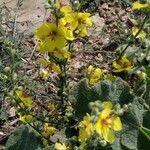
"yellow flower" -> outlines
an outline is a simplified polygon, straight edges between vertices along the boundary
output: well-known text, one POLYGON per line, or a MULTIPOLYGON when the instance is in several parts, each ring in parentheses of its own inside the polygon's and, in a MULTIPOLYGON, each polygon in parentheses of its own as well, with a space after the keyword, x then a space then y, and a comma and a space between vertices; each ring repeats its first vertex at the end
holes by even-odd
POLYGON ((92 25, 92 21, 90 17, 92 15, 89 13, 84 13, 78 12, 80 13, 77 13, 75 18, 78 24, 78 26, 76 32, 78 35, 82 37, 87 36, 88 32, 87 34, 87 27, 93 26, 92 25))
POLYGON ((71 53, 69 51, 62 49, 55 49, 52 53, 54 56, 60 59, 66 59, 70 58, 71 53))
POLYGON ((31 116, 33 115, 24 115, 22 116, 19 112, 19 120, 23 123, 28 122, 32 122, 33 117, 31 116))
POLYGON ((88 115, 84 116, 83 121, 80 122, 79 127, 79 141, 82 142, 86 141, 92 134, 94 130, 94 128, 91 122, 90 121, 90 116, 87 114, 88 115))
POLYGON ((24 109, 24 106, 29 109, 31 109, 32 105, 32 99, 27 95, 25 91, 20 90, 16 90, 15 92, 16 94, 19 99, 19 103, 24 109))
POLYGON ((62 29, 64 33, 64 35, 67 40, 71 40, 71 41, 75 39, 73 32, 76 28, 78 24, 76 20, 75 22, 74 16, 75 17, 73 14, 69 14, 59 20, 58 27, 62 28, 62 29))
POLYGON ((36 38, 38 42, 37 45, 37 49, 41 52, 51 52, 56 48, 60 49, 64 47, 66 45, 66 41, 64 37, 63 31, 54 24, 52 23, 45 23, 43 24, 37 28, 37 29, 35 33, 35 40, 36 38))
POLYGON ((120 131, 122 128, 122 124, 120 119, 117 115, 113 114, 111 114, 112 105, 111 102, 108 102, 103 104, 104 106, 104 108, 98 117, 97 121, 95 125, 96 132, 101 135, 104 139, 105 140, 110 143, 113 143, 115 139, 115 134, 114 136, 113 130, 116 131, 120 131), (106 105, 108 106, 105 106, 106 105))
POLYGON ((54 147, 55 149, 56 150, 68 150, 67 146, 63 143, 60 143, 56 142, 54 147))
POLYGON ((119 72, 131 70, 133 67, 132 63, 131 62, 127 57, 125 54, 123 57, 118 60, 113 61, 112 66, 113 66, 115 70, 112 71, 114 72, 119 72))
POLYGON ((52 70, 58 74, 62 73, 61 72, 61 70, 59 66, 54 63, 49 61, 50 60, 40 58, 40 59, 37 60, 37 63, 43 65, 44 67, 48 67, 51 71, 52 70))
POLYGON ((94 85, 95 84, 101 79, 102 79, 103 75, 103 73, 101 69, 97 68, 94 68, 91 64, 88 68, 83 71, 84 73, 84 74, 88 80, 90 85, 94 85))
POLYGON ((45 69, 40 69, 39 74, 39 75, 43 80, 47 80, 49 76, 49 74, 47 70, 45 69))
POLYGON ((137 1, 132 4, 132 9, 136 9, 140 10, 141 9, 150 10, 150 4, 148 3, 143 3, 145 4, 138 2, 140 1, 137 1))
MULTIPOLYGON (((139 38, 144 39, 146 37, 146 33, 144 31, 140 31, 140 33, 135 37, 137 38, 139 38)), ((132 35, 135 36, 139 31, 140 30, 136 27, 132 27, 132 35)))

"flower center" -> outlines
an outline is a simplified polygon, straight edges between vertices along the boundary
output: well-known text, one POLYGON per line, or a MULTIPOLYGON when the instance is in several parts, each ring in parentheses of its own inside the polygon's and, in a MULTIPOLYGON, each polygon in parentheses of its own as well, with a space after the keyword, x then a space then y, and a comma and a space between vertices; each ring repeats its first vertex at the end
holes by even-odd
POLYGON ((26 91, 23 91, 21 95, 21 97, 26 98, 28 97, 28 95, 26 91))
POLYGON ((126 68, 130 66, 130 63, 126 61, 123 61, 119 60, 118 63, 122 68, 126 68))
POLYGON ((81 18, 79 18, 78 21, 79 24, 86 24, 85 20, 81 18))
POLYGON ((102 120, 102 125, 107 126, 111 126, 112 122, 112 120, 110 116, 108 116, 108 117, 102 120))
POLYGON ((51 31, 48 36, 51 37, 52 40, 54 40, 57 35, 57 32, 55 31, 51 31))
POLYGON ((71 30, 71 26, 70 23, 67 23, 63 26, 66 27, 67 30, 71 30))

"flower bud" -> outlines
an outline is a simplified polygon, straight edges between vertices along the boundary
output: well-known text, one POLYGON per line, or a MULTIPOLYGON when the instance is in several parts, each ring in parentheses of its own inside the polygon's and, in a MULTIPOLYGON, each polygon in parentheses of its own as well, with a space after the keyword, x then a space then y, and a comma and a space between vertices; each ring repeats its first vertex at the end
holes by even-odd
POLYGON ((2 70, 6 73, 10 72, 11 68, 10 67, 6 67, 2 70))
POLYGON ((128 106, 128 111, 131 111, 132 107, 132 103, 129 103, 128 106))
POLYGON ((129 109, 127 104, 124 104, 123 107, 124 112, 128 112, 128 108, 129 109))
POLYGON ((108 143, 104 140, 101 140, 100 143, 102 147, 105 147, 107 144, 108 143))
POLYGON ((90 102, 88 105, 91 110, 94 106, 94 102, 90 102))
POLYGON ((80 4, 78 0, 74 0, 76 1, 73 1, 73 5, 77 10, 79 8, 80 4))
POLYGON ((124 114, 124 109, 121 109, 117 111, 117 113, 120 117, 121 116, 124 114))

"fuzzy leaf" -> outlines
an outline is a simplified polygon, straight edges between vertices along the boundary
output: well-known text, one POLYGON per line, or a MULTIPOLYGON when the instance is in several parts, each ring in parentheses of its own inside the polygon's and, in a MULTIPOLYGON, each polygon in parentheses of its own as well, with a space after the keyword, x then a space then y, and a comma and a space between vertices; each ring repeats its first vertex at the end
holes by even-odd
POLYGON ((136 129, 131 127, 131 126, 126 130, 125 130, 123 134, 121 136, 121 144, 127 148, 131 150, 133 150, 137 149, 138 137, 139 131, 136 129))
POLYGON ((89 108, 88 107, 89 102, 94 101, 98 99, 99 99, 99 97, 97 93, 90 87, 88 85, 86 81, 86 79, 84 79, 80 81, 72 90, 70 94, 70 100, 73 102, 75 111, 75 118, 79 119, 79 120, 83 118, 83 115, 84 117, 86 113, 90 112, 89 108))
POLYGON ((27 125, 23 125, 21 126, 14 131, 14 133, 12 133, 7 141, 6 146, 6 150, 42 150, 40 138, 37 136, 35 131, 33 131, 31 127, 27 125))
POLYGON ((122 150, 120 142, 120 138, 121 134, 120 133, 116 133, 116 138, 114 142, 111 146, 112 150, 122 150))
POLYGON ((134 95, 130 93, 130 88, 127 82, 123 81, 121 78, 117 78, 114 82, 112 82, 111 86, 111 90, 109 96, 110 100, 117 102, 119 102, 121 104, 126 104, 133 101, 134 97, 134 95))

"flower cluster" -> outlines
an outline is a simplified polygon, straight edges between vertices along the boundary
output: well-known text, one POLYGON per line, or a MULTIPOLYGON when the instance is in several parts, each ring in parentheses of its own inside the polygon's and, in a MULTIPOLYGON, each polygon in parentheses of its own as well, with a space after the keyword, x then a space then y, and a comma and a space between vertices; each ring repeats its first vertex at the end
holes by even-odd
POLYGON ((115 136, 113 131, 120 131, 122 128, 122 124, 119 115, 113 111, 113 106, 111 102, 107 101, 106 101, 101 104, 103 110, 99 111, 96 121, 91 121, 90 116, 89 114, 86 115, 80 123, 78 127, 79 127, 79 141, 81 142, 85 142, 88 138, 94 134, 94 132, 95 132, 100 135, 101 138, 105 140, 105 141, 109 143, 113 143, 115 139, 115 136))
POLYGON ((60 74, 62 69, 58 64, 69 59, 71 55, 71 51, 68 45, 79 36, 80 37, 84 37, 88 35, 88 33, 87 28, 93 25, 90 17, 91 13, 81 12, 74 12, 71 6, 67 5, 62 5, 57 2, 57 6, 56 8, 58 13, 62 15, 59 16, 55 15, 56 19, 56 23, 48 22, 44 23, 38 27, 37 28, 35 32, 34 38, 35 38, 37 44, 36 45, 37 50, 42 53, 48 53, 49 58, 47 59, 41 59, 37 62, 42 65, 44 67, 40 70, 39 74, 42 79, 47 80, 49 76, 49 70, 54 72, 58 74, 60 74), (49 69, 44 70, 45 67, 49 69))

